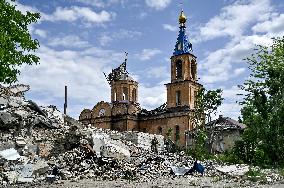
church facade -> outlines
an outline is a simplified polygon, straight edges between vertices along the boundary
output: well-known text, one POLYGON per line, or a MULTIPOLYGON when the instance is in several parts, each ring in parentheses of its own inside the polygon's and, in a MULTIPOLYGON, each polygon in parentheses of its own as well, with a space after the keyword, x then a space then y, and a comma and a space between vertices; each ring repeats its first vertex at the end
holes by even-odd
POLYGON ((96 104, 92 110, 88 109, 84 109, 81 113, 79 119, 84 124, 90 124, 98 128, 109 129, 120 131, 136 131, 145 132, 153 134, 160 134, 164 136, 170 136, 173 141, 183 146, 187 145, 185 133, 193 129, 193 125, 191 119, 194 109, 194 105, 197 92, 202 85, 197 82, 197 63, 196 58, 193 54, 192 49, 192 44, 190 43, 186 34, 186 17, 182 10, 179 17, 179 33, 172 57, 170 58, 171 62, 171 82, 166 84, 167 94, 167 102, 154 110, 149 111, 141 108, 138 102, 138 83, 132 78, 129 75, 126 68, 127 59, 117 68, 112 70, 112 72, 106 77, 111 87, 111 102, 106 102, 102 101, 96 104))

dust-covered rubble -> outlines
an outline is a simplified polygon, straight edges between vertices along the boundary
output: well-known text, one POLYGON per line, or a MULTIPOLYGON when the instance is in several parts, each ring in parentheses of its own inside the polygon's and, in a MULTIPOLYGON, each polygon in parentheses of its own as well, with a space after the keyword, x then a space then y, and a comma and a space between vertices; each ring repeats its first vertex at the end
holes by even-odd
MULTIPOLYGON (((160 135, 154 135, 138 132, 120 132, 95 128, 89 125, 85 126, 71 117, 63 115, 55 106, 48 106, 46 107, 38 106, 35 102, 25 99, 24 94, 29 88, 29 86, 21 85, 17 85, 12 87, 0 87, 0 186, 5 186, 21 184, 35 184, 50 183, 61 180, 77 180, 82 179, 113 180, 118 179, 137 180, 143 182, 151 181, 151 179, 164 178, 170 178, 178 176, 207 177, 218 177, 218 179, 237 179, 245 174, 250 168, 245 165, 240 166, 236 165, 227 166, 213 160, 208 160, 199 162, 182 152, 178 153, 171 153, 164 148, 164 138, 160 135), (153 139, 157 140, 156 150, 152 150, 153 139)), ((278 174, 268 170, 266 173, 268 182, 280 181, 284 178, 278 174)))

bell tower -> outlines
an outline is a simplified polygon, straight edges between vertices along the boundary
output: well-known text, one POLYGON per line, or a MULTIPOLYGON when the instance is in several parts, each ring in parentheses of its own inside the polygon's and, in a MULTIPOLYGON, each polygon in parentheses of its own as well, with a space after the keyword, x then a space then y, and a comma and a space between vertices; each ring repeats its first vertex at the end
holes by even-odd
POLYGON ((197 82, 197 69, 196 56, 193 55, 192 44, 190 43, 186 34, 186 28, 185 24, 187 19, 183 11, 181 11, 179 18, 179 33, 173 54, 171 58, 171 83, 166 84, 167 90, 167 108, 172 108, 177 107, 186 106, 190 108, 194 108, 194 104, 196 93, 202 85, 197 82))
POLYGON ((121 102, 125 103, 129 102, 138 103, 138 84, 129 74, 126 69, 127 58, 127 54, 126 52, 126 57, 123 63, 118 67, 112 70, 112 72, 107 76, 105 75, 107 80, 109 83, 111 87, 111 102, 121 102))

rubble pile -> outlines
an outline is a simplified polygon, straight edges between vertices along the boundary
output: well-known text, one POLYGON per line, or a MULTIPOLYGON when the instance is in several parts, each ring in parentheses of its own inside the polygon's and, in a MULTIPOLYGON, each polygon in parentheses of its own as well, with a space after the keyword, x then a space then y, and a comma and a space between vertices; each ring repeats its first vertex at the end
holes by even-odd
MULTIPOLYGON (((154 178, 169 178, 175 176, 183 176, 193 174, 196 176, 200 176, 204 175, 213 177, 218 176, 224 179, 233 175, 241 176, 248 170, 248 166, 227 166, 221 165, 215 161, 202 161, 201 164, 183 152, 177 153, 171 153, 165 150, 163 136, 137 132, 121 132, 99 129, 89 126, 85 126, 70 117, 64 115, 53 106, 44 107, 38 106, 35 102, 24 99, 24 92, 30 88, 24 85, 17 85, 7 88, 0 86, 0 186, 5 186, 20 183, 30 183, 35 184, 43 182, 52 182, 58 180, 73 180, 89 178, 101 180, 112 180, 120 178, 129 180, 150 181, 154 178), (152 147, 152 140, 157 140, 156 151, 152 147)), ((281 176, 269 176, 269 181, 275 181, 281 179, 281 176)))

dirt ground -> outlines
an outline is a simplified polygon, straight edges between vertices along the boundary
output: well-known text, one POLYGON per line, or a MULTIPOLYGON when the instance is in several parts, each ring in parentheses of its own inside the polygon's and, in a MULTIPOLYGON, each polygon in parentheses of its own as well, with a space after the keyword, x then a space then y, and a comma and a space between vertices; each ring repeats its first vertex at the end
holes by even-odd
POLYGON ((231 180, 221 180, 217 181, 216 179, 208 177, 192 177, 179 177, 164 179, 159 179, 144 181, 145 182, 138 181, 116 180, 115 181, 86 179, 74 181, 70 181, 66 180, 62 181, 58 181, 51 183, 40 184, 34 185, 19 185, 16 187, 24 187, 57 188, 121 188, 119 187, 128 188, 186 188, 200 187, 203 188, 228 188, 243 187, 266 188, 284 188, 284 182, 277 182, 270 184, 265 184, 265 185, 257 183, 246 181, 238 181, 234 180, 235 182, 231 180))

